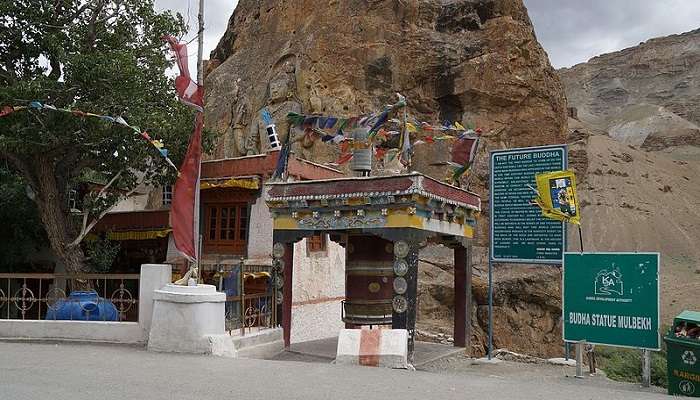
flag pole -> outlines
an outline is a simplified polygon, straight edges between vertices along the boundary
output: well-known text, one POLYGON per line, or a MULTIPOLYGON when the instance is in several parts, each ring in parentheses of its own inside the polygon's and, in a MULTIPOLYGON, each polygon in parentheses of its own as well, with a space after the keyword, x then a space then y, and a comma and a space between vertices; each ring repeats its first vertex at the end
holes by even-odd
MULTIPOLYGON (((198 172, 195 191, 194 212, 194 217, 193 238, 196 242, 195 247, 195 260, 198 273, 197 279, 201 282, 201 253, 200 220, 200 191, 201 169, 201 154, 199 158, 198 172)), ((197 83, 202 89, 204 84, 203 77, 203 46, 204 24, 204 0, 199 0, 198 21, 198 48, 197 71, 197 83)))
POLYGON ((204 22, 204 0, 199 0, 198 25, 198 53, 197 76, 197 81, 198 85, 203 86, 203 44, 204 22))

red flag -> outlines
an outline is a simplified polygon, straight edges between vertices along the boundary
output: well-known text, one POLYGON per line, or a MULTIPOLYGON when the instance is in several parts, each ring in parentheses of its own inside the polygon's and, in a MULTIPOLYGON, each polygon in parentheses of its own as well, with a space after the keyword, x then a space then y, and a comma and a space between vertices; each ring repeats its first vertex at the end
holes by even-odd
POLYGON ((197 203, 201 155, 202 155, 201 142, 203 123, 203 114, 197 112, 194 132, 190 141, 173 193, 173 197, 170 214, 172 228, 176 248, 192 261, 196 260, 197 256, 196 252, 198 231, 195 217, 197 203))
POLYGON ((193 81, 189 72, 188 63, 188 57, 186 44, 178 42, 176 38, 168 35, 162 38, 169 43, 175 55, 178 66, 181 74, 175 79, 175 86, 181 101, 185 104, 192 106, 199 111, 203 111, 203 98, 204 92, 203 88, 193 81))

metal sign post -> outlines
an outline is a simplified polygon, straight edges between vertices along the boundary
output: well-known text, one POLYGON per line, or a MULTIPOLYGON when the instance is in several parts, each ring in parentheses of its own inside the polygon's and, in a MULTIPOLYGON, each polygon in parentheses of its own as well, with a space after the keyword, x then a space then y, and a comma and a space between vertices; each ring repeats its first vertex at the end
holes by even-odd
POLYGON ((651 352, 647 349, 642 349, 642 387, 650 387, 651 383, 651 352))
POLYGON ((577 342, 575 346, 576 356, 576 378, 584 378, 583 373, 583 357, 585 341, 580 341, 582 342, 577 342))
POLYGON ((488 269, 488 317, 489 321, 488 340, 488 359, 491 360, 492 359, 493 345, 493 263, 489 256, 488 269))
POLYGON ((489 231, 488 312, 489 323, 488 334, 488 358, 491 359, 493 350, 493 270, 494 262, 505 263, 528 263, 561 264, 565 249, 566 229, 562 222, 544 218, 539 208, 530 204, 535 195, 531 188, 536 186, 535 176, 540 173, 564 170, 567 166, 567 145, 559 145, 490 151, 490 192, 489 209, 490 227, 489 231))

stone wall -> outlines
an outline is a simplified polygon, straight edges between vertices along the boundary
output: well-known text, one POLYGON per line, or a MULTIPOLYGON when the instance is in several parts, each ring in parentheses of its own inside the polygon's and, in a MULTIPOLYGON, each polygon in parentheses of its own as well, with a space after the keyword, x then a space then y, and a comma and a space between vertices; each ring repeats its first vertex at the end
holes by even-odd
POLYGON ((273 225, 273 221, 269 209, 265 203, 267 188, 263 187, 261 194, 252 205, 249 218, 249 228, 247 248, 247 253, 248 259, 255 263, 260 263, 263 265, 267 265, 271 264, 273 225))
POLYGON ((343 247, 327 239, 327 250, 322 252, 307 252, 306 239, 295 244, 294 253, 293 296, 291 338, 292 343, 337 336, 340 330, 345 327, 341 319, 341 302, 345 294, 345 251, 343 247))

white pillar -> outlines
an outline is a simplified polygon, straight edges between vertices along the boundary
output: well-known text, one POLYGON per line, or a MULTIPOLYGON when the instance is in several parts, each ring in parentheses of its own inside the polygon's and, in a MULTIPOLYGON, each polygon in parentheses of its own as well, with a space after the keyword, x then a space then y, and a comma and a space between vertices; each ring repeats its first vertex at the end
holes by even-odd
POLYGON ((144 264, 141 266, 139 286, 139 303, 138 307, 139 325, 143 329, 146 340, 149 334, 152 318, 154 300, 153 299, 154 291, 172 282, 172 266, 167 264, 144 264))

